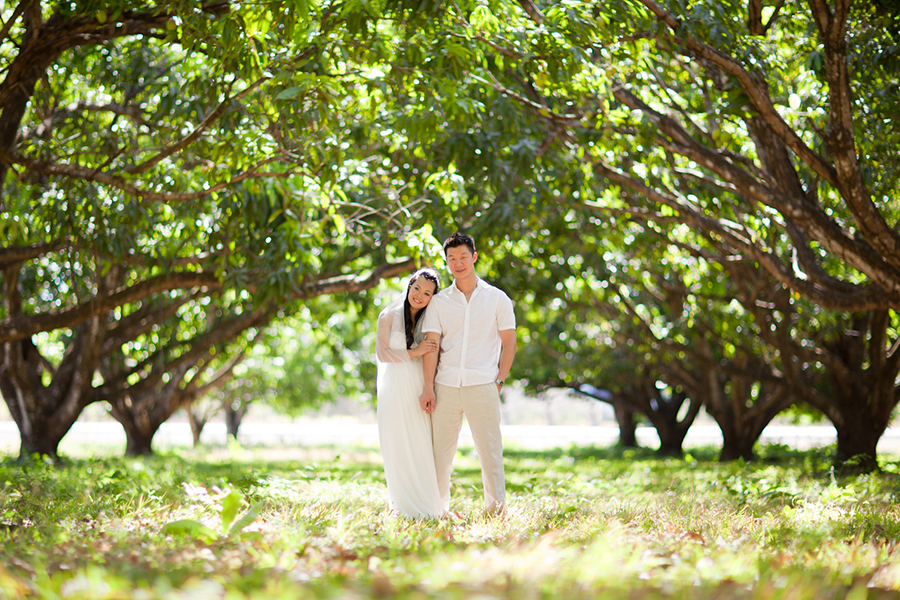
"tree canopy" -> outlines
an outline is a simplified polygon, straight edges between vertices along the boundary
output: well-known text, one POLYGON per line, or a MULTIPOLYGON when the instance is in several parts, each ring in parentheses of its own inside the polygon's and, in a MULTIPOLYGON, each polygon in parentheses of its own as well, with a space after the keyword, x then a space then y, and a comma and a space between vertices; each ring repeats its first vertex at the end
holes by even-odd
POLYGON ((23 433, 23 451, 54 453, 59 440, 86 404, 102 399, 121 409, 149 403, 132 418, 148 420, 150 432, 179 405, 178 397, 204 385, 192 377, 212 369, 241 335, 319 295, 358 291, 414 267, 403 239, 413 225, 392 220, 383 200, 346 173, 347 165, 370 158, 347 141, 369 117, 368 70, 379 51, 357 41, 369 31, 367 14, 346 9, 311 19, 306 3, 264 3, 242 8, 226 2, 145 4, 47 3, 23 1, 3 12, 0 100, 0 264, 5 296, 0 313, 0 387, 23 433), (49 331, 67 347, 56 364, 48 360, 30 338, 49 331))
POLYGON ((838 429, 839 454, 870 456, 897 403, 900 236, 897 231, 899 20, 887 4, 840 0, 718 2, 699 5, 648 0, 534 2, 530 0, 291 2, 52 3, 26 0, 0 10, 0 267, 5 288, 0 317, 0 386, 6 399, 30 398, 34 422, 66 405, 67 422, 90 400, 153 405, 166 385, 191 395, 214 380, 257 332, 316 296, 362 290, 422 262, 441 263, 433 242, 460 228, 476 235, 491 274, 514 295, 526 338, 541 349, 519 373, 544 383, 597 385, 624 373, 644 378, 631 390, 669 390, 722 415, 720 423, 744 423, 736 454, 745 455, 765 423, 787 405, 802 401, 825 413, 838 429), (39 333, 66 349, 49 361, 34 342, 39 333))

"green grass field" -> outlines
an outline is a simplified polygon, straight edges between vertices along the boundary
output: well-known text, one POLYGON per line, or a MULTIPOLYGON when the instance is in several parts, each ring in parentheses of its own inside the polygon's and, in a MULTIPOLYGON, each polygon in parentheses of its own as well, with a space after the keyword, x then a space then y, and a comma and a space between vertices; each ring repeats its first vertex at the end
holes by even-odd
POLYGON ((718 464, 715 449, 697 449, 685 459, 660 459, 650 452, 592 448, 544 451, 506 450, 509 511, 501 517, 483 516, 479 465, 470 449, 457 456, 452 507, 462 519, 411 522, 388 513, 379 453, 368 448, 210 449, 173 453, 148 459, 78 458, 61 467, 43 463, 21 466, 8 457, 0 466, 0 597, 85 598, 701 598, 894 598, 900 588, 900 528, 898 463, 886 462, 882 473, 841 479, 833 474, 827 450, 797 452, 781 447, 762 447, 759 463, 718 464))

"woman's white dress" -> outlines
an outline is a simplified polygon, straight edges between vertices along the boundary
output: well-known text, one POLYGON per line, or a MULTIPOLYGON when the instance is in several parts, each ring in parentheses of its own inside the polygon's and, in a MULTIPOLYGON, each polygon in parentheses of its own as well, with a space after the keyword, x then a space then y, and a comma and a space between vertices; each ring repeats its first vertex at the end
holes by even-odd
MULTIPOLYGON (((390 509, 412 518, 438 517, 444 514, 438 489, 432 447, 432 426, 430 416, 420 408, 419 397, 424 387, 423 365, 421 357, 393 362, 378 362, 377 395, 377 423, 387 485, 390 509)), ((390 334, 389 348, 395 356, 406 355, 406 340, 403 332, 394 330, 390 334)))

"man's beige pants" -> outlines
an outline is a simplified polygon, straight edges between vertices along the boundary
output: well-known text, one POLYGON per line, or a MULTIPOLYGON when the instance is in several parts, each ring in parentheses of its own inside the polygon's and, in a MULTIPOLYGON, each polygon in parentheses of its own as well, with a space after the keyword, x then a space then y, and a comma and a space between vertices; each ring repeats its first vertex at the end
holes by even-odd
POLYGON ((484 490, 485 508, 488 512, 502 512, 505 508, 505 481, 500 424, 500 398, 496 383, 457 388, 436 384, 435 389, 436 399, 432 419, 433 450, 439 489, 445 510, 449 509, 451 472, 464 414, 470 428, 481 467, 484 490))

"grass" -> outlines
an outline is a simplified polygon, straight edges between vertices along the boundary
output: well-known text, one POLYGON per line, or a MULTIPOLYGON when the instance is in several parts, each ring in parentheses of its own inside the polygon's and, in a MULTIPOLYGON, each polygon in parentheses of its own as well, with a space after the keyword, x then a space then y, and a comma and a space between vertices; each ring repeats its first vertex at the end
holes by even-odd
POLYGON ((462 519, 411 522, 387 512, 379 452, 369 448, 227 449, 176 452, 148 459, 103 458, 73 459, 61 467, 39 462, 23 466, 8 459, 0 465, 0 597, 87 598, 572 598, 900 598, 900 527, 898 463, 887 463, 883 473, 841 479, 832 474, 827 450, 798 451, 763 446, 759 463, 719 464, 714 449, 698 449, 684 459, 658 458, 649 451, 593 448, 544 451, 506 450, 509 511, 501 517, 483 516, 479 467, 470 450, 456 457, 452 507, 462 519))

